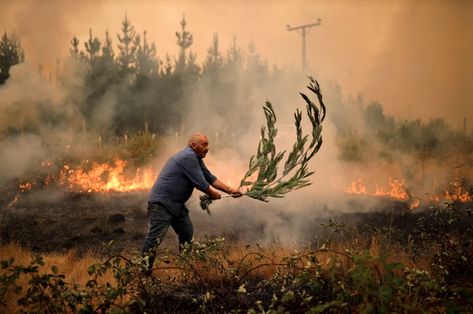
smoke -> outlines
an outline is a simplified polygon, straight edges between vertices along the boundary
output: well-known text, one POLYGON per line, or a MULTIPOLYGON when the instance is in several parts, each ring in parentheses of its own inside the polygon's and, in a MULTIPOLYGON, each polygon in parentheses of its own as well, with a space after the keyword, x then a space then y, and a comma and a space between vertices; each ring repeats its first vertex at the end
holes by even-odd
POLYGON ((39 136, 29 134, 28 135, 10 138, 4 141, 0 142, 0 161, 2 165, 2 173, 0 173, 0 184, 4 184, 7 179, 18 177, 25 175, 32 171, 36 165, 38 163, 48 157, 48 155, 39 136))
POLYGON ((51 74, 55 74, 58 69, 58 62, 65 59, 68 53, 69 44, 76 31, 73 28, 75 21, 96 16, 101 13, 101 7, 100 2, 89 0, 77 2, 73 2, 58 0, 43 1, 39 0, 27 0, 19 1, 3 0, 0 6, 0 21, 0 30, 11 32, 15 32, 20 35, 22 45, 26 53, 26 59, 33 65, 42 69, 47 75, 51 74))
POLYGON ((472 3, 468 1, 405 1, 397 10, 386 36, 382 51, 375 58, 364 83, 366 87, 378 91, 379 97, 389 114, 409 118, 413 117, 432 118, 441 116, 446 117, 457 126, 460 126, 463 117, 471 118, 471 105, 473 101, 473 97, 468 87, 473 85, 473 75, 470 70, 473 65, 472 61, 473 43, 468 38, 468 29, 472 29, 473 14, 472 3))
MULTIPOLYGON (((404 138, 405 143, 383 141, 378 136, 382 129, 372 129, 367 123, 364 110, 372 100, 379 100, 386 111, 381 114, 387 121, 391 116, 407 118, 449 117, 453 119, 471 115, 472 98, 469 88, 473 85, 471 47, 468 30, 473 20, 469 2, 400 2, 396 4, 331 4, 300 1, 293 5, 270 1, 252 5, 236 1, 230 5, 239 20, 224 14, 227 6, 210 2, 196 4, 184 2, 177 5, 166 2, 146 2, 141 6, 130 6, 129 2, 79 2, 29 0, 25 1, 3 1, 0 10, 0 28, 15 31, 21 36, 28 62, 11 68, 11 78, 0 89, 0 134, 14 128, 19 133, 0 141, 1 182, 28 174, 43 160, 67 156, 86 156, 99 145, 99 129, 112 129, 121 95, 121 86, 115 86, 107 91, 90 111, 90 125, 86 125, 79 109, 86 101, 87 93, 84 81, 88 68, 66 57, 72 36, 76 34, 81 38, 81 49, 89 27, 98 35, 111 25, 110 34, 116 34, 125 11, 138 29, 148 29, 150 42, 157 38, 159 58, 176 48, 174 32, 184 11, 196 42, 192 49, 198 52, 198 60, 204 60, 214 31, 219 31, 223 54, 233 35, 237 35, 237 44, 246 46, 252 38, 269 65, 299 64, 300 37, 284 30, 285 24, 311 20, 321 12, 322 26, 308 40, 308 55, 312 73, 320 80, 328 111, 324 127, 324 145, 308 166, 316 172, 311 178, 313 185, 289 194, 283 199, 264 203, 249 199, 225 199, 214 203, 214 217, 205 217, 207 224, 219 223, 220 233, 230 230, 241 233, 240 238, 252 241, 263 233, 262 241, 288 243, 310 238, 313 233, 312 227, 325 218, 330 210, 342 211, 367 210, 378 205, 368 200, 354 210, 351 196, 343 193, 349 183, 360 178, 373 189, 375 183, 388 186, 388 177, 404 178, 409 189, 418 196, 430 192, 450 175, 454 163, 445 163, 443 158, 424 159, 422 150, 410 153, 396 149, 401 145, 413 144, 414 139, 404 138), (259 24, 263 15, 267 20, 266 25, 240 24, 246 13, 259 24), (346 96, 361 92, 367 100, 346 96), (57 80, 49 79, 48 73, 57 73, 57 80), (43 64, 42 72, 37 71, 39 64, 43 64), (212 24, 208 17, 216 15, 212 24), (212 7, 220 14, 213 14, 212 7)), ((223 181, 236 188, 247 169, 249 157, 254 154, 258 143, 260 128, 265 122, 262 107, 267 99, 273 104, 278 118, 278 149, 290 149, 295 139, 293 117, 296 108, 304 110, 305 104, 297 93, 308 93, 306 73, 286 68, 272 73, 270 81, 262 81, 260 73, 222 72, 220 79, 233 89, 217 88, 210 82, 202 82, 197 89, 185 90, 186 114, 181 125, 161 137, 159 156, 151 164, 159 169, 165 160, 184 146, 187 135, 195 131, 207 132, 211 142, 211 152, 204 162, 223 181)), ((160 96, 149 89, 137 96, 136 105, 160 96)), ((436 141, 447 143, 446 128, 436 130, 432 136, 436 141)), ((198 209, 196 192, 190 207, 198 209)), ((420 133, 418 144, 426 137, 420 133)), ((304 128, 308 133, 309 127, 305 122, 304 128)))

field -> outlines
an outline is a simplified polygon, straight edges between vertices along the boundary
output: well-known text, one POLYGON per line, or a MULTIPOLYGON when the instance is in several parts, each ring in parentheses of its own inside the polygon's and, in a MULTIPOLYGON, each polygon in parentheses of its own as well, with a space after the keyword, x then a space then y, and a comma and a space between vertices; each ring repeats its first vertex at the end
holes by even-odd
MULTIPOLYGON (((376 208, 368 212, 344 213, 333 211, 322 221, 316 219, 305 227, 312 230, 313 239, 302 245, 263 244, 245 239, 243 230, 226 226, 224 231, 201 212, 192 212, 196 232, 195 242, 181 254, 177 249, 175 236, 171 232, 160 248, 159 260, 151 277, 142 273, 142 258, 138 255, 146 230, 145 193, 76 194, 63 192, 58 202, 58 195, 21 193, 13 202, 7 202, 5 192, 2 211, 1 284, 2 312, 11 313, 19 311, 49 313, 77 312, 90 313, 107 311, 122 312, 211 312, 291 313, 308 312, 371 312, 375 313, 402 312, 468 312, 473 310, 473 286, 470 279, 473 275, 473 216, 472 203, 446 203, 410 211, 406 203, 380 198, 376 208)), ((263 230, 256 220, 248 229, 263 230)), ((252 209, 239 209, 250 215, 252 209)))

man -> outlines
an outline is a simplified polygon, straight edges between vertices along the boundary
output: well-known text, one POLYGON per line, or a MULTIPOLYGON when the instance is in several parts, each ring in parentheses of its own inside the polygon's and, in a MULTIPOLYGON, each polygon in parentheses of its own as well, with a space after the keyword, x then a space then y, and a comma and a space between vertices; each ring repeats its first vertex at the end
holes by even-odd
POLYGON ((181 249, 185 243, 190 243, 193 237, 193 227, 185 203, 190 197, 195 187, 215 200, 222 197, 216 189, 237 197, 243 196, 237 189, 233 189, 219 180, 208 170, 203 161, 209 149, 208 137, 200 133, 196 133, 189 138, 187 147, 176 154, 169 159, 162 170, 151 190, 148 202, 148 210, 149 230, 142 249, 142 256, 148 256, 148 274, 150 274, 155 258, 156 247, 163 239, 170 225, 178 235, 181 249))

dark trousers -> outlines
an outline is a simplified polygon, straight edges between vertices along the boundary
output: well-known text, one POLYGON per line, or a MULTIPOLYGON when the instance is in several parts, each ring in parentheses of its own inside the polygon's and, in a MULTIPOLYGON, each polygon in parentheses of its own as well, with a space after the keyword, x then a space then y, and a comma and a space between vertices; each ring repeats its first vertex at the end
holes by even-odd
POLYGON ((188 213, 188 210, 183 206, 178 216, 172 215, 164 206, 159 203, 148 203, 148 219, 149 227, 147 236, 142 249, 142 255, 149 258, 148 269, 152 269, 156 255, 156 248, 163 240, 168 230, 169 226, 171 226, 177 234, 179 238, 179 244, 181 248, 186 243, 191 243, 193 235, 193 226, 188 213))

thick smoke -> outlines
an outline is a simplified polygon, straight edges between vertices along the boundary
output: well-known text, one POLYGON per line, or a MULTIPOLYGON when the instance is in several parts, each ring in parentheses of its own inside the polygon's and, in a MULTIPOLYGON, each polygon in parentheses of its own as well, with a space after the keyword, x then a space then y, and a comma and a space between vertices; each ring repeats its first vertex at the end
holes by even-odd
MULTIPOLYGON (((278 118, 278 149, 290 149, 295 137, 293 115, 296 108, 305 110, 305 104, 297 93, 304 92, 311 96, 305 86, 308 82, 306 75, 313 74, 320 81, 329 114, 324 125, 324 143, 320 152, 310 163, 310 169, 315 171, 311 186, 289 194, 286 198, 265 203, 249 199, 224 199, 214 203, 214 217, 205 217, 198 207, 197 192, 189 205, 205 234, 205 224, 213 225, 220 233, 235 233, 245 241, 253 241, 289 243, 310 240, 316 226, 332 211, 347 211, 376 209, 376 202, 366 198, 361 205, 353 206, 353 197, 345 194, 344 189, 354 180, 361 178, 367 183, 388 184, 388 176, 405 179, 407 187, 419 197, 432 192, 438 184, 450 178, 453 168, 469 160, 453 161, 447 158, 438 144, 447 143, 452 132, 447 126, 431 127, 432 133, 423 134, 428 119, 416 124, 410 117, 406 123, 407 136, 397 143, 383 138, 382 133, 395 134, 401 132, 402 120, 390 115, 405 117, 405 103, 412 104, 413 116, 430 117, 447 114, 437 103, 460 107, 464 115, 469 114, 470 95, 465 86, 471 86, 472 77, 467 63, 473 60, 466 33, 460 31, 468 26, 468 10, 463 10, 464 1, 449 5, 443 2, 414 4, 402 2, 395 11, 385 39, 371 46, 366 31, 360 35, 375 53, 368 56, 359 51, 344 56, 352 50, 343 46, 344 39, 334 40, 327 33, 341 35, 339 27, 346 31, 349 22, 341 23, 347 12, 337 13, 325 4, 319 5, 339 17, 340 27, 327 20, 327 30, 318 44, 316 58, 309 52, 312 69, 302 73, 290 67, 272 71, 271 65, 280 55, 261 54, 269 60, 260 60, 271 73, 265 76, 258 72, 230 71, 221 73, 220 81, 228 83, 220 89, 208 82, 203 82, 195 88, 179 91, 185 95, 186 111, 181 123, 159 137, 159 154, 149 165, 159 169, 166 159, 184 146, 188 135, 195 131, 208 133, 211 143, 211 151, 205 161, 211 170, 222 180, 235 187, 245 172, 249 158, 256 151, 260 128, 265 122, 262 107, 266 100, 272 101, 278 118), (345 78, 345 60, 359 60, 362 76, 345 78), (346 96, 345 81, 352 91, 375 91, 376 99, 346 96), (437 37, 444 44, 451 36, 457 40, 450 45, 431 46, 437 37), (376 105, 372 106, 372 100, 382 101, 381 114, 376 105), (421 147, 414 151, 397 149, 403 146, 412 147, 421 147), (448 21, 437 26, 430 23, 434 20, 448 21), (429 113, 418 112, 433 105, 429 113), (342 87, 328 79, 340 80, 342 87), (405 36, 411 32, 417 36, 405 36), (432 141, 424 141, 429 135, 432 141)), ((8 10, 0 10, 8 26, 12 25, 21 37, 29 62, 12 67, 10 78, 4 86, 0 86, 0 132, 4 133, 11 129, 18 130, 0 141, 1 183, 30 173, 43 160, 70 156, 90 158, 90 152, 99 150, 104 132, 114 127, 114 120, 124 95, 122 86, 116 85, 105 92, 90 111, 90 119, 87 125, 81 109, 86 102, 87 90, 84 82, 88 69, 85 64, 67 58, 69 43, 75 31, 69 17, 92 12, 98 16, 109 3, 75 5, 60 1, 53 1, 44 6, 33 0, 20 3, 14 2, 4 4, 8 10), (38 72, 38 63, 48 64, 47 71, 38 72), (55 36, 37 36, 38 30, 55 36), (58 69, 56 63, 58 56, 62 60, 58 69), (59 72, 50 79, 48 73, 59 72)), ((144 93, 133 95, 137 106, 161 96, 149 89, 144 93)), ((211 46, 211 35, 208 29, 204 36, 201 32, 199 40, 211 46)), ((237 36, 237 44, 247 53, 249 43, 237 36)), ((201 22, 189 15, 191 33, 201 22)), ((168 48, 158 48, 158 56, 163 61, 168 48)), ((220 35, 221 43, 233 42, 229 36, 220 35)), ((263 51, 266 47, 255 38, 256 48, 263 51)), ((383 19, 372 10, 368 10, 377 22, 383 19)), ((120 10, 115 18, 118 24, 124 13, 120 10)), ((292 55, 300 55, 298 49, 288 49, 292 55)), ((352 38, 348 41, 363 46, 359 40, 352 38)), ((100 24, 97 18, 87 28, 100 24)), ((141 20, 128 13, 132 21, 141 20)), ((373 25, 361 24, 361 30, 373 25)), ((180 19, 182 11, 173 13, 180 19)), ((310 127, 305 122, 304 127, 307 133, 310 127)), ((102 160, 110 157, 101 153, 102 160)), ((200 60, 204 59, 204 52, 199 55, 200 60)), ((305 15, 300 12, 294 19, 305 15)))

